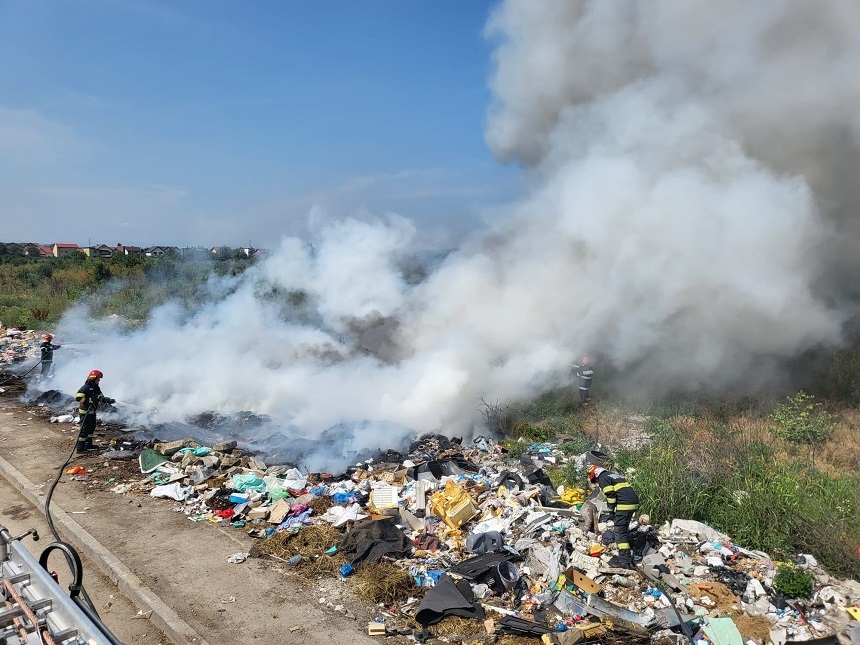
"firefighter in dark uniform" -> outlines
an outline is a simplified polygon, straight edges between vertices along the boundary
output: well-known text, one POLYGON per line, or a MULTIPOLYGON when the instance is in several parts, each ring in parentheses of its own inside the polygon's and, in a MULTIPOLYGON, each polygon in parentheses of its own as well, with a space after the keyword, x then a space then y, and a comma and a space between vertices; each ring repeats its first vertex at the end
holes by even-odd
POLYGON ((639 507, 639 498, 635 491, 623 476, 610 472, 599 466, 592 465, 587 472, 590 483, 599 485, 613 514, 614 533, 619 554, 610 559, 609 566, 617 568, 634 569, 633 554, 630 543, 630 523, 635 512, 639 507))
POLYGON ((43 334, 43 341, 40 345, 41 355, 41 376, 47 378, 51 373, 53 362, 53 352, 61 346, 52 344, 53 336, 49 333, 43 334))
POLYGON ((75 397, 78 402, 78 412, 80 416, 80 431, 75 450, 79 454, 97 450, 92 442, 92 436, 95 430, 97 420, 96 412, 100 403, 112 404, 116 400, 103 396, 99 384, 104 374, 98 370, 93 370, 89 374, 85 383, 78 391, 75 397))
POLYGON ((584 356, 581 360, 581 364, 574 364, 573 367, 576 368, 576 376, 579 380, 579 392, 581 404, 586 405, 590 400, 590 390, 595 372, 588 357, 584 356))

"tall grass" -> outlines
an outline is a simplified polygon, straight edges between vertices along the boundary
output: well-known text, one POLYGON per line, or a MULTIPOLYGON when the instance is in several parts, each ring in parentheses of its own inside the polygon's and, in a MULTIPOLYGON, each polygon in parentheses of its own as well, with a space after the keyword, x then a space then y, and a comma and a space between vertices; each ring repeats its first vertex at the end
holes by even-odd
POLYGON ((853 550, 860 541, 860 477, 853 473, 834 476, 823 473, 804 460, 792 457, 780 443, 759 432, 754 425, 736 421, 731 427, 710 419, 704 420, 692 428, 687 419, 665 419, 652 424, 654 443, 637 453, 625 455, 625 460, 634 467, 630 478, 642 501, 642 508, 656 523, 682 517, 704 521, 729 535, 735 542, 748 548, 763 550, 778 556, 798 552, 813 553, 834 575, 860 576, 860 560, 853 550))

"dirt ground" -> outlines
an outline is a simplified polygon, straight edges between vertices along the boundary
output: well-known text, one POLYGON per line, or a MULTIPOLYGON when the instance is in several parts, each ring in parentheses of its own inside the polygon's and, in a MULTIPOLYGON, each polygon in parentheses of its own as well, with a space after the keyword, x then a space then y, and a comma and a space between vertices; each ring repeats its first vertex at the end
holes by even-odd
MULTIPOLYGON (((63 476, 52 500, 114 554, 202 637, 213 645, 261 642, 296 643, 374 643, 363 631, 374 610, 350 596, 343 582, 329 577, 311 582, 283 570, 283 564, 251 558, 238 565, 226 561, 235 552, 248 552, 255 541, 241 529, 190 520, 182 513, 174 512, 172 502, 137 494, 120 495, 110 491, 124 471, 135 466, 87 456, 72 461, 93 471, 88 475, 63 476), (344 606, 354 618, 326 607, 327 603, 344 606)), ((0 454, 33 483, 47 490, 72 448, 78 427, 72 424, 56 424, 26 411, 13 396, 0 395, 0 454)), ((109 628, 130 645, 168 642, 148 621, 132 619, 137 610, 116 599, 122 594, 103 576, 100 581, 90 568, 84 581, 109 628), (107 612, 101 610, 113 594, 115 600, 107 612)), ((17 493, 3 481, 1 506, 9 515, 0 515, 0 524, 20 527, 38 526, 46 541, 50 535, 46 526, 39 524, 40 513, 17 497, 17 493)), ((39 553, 38 546, 28 542, 31 552, 39 553)))

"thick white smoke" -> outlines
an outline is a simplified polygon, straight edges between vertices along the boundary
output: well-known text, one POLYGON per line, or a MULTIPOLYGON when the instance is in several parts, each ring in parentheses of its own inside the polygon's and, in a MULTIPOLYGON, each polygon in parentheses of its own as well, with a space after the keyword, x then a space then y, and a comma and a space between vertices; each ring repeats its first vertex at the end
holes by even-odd
MULTIPOLYGON (((240 277, 211 283, 216 299, 191 319, 175 304, 160 308, 146 329, 126 335, 103 334, 93 357, 58 367, 58 383, 73 392, 93 366, 105 371, 104 391, 147 412, 151 420, 170 421, 210 409, 225 413, 246 409, 271 416, 290 436, 316 438, 331 428, 359 427, 350 448, 392 446, 412 432, 468 433, 480 419, 479 402, 526 396, 570 382, 570 362, 585 350, 628 375, 630 388, 724 387, 743 375, 744 383, 758 382, 769 362, 838 339, 842 312, 838 298, 826 307, 817 289, 833 294, 846 267, 856 269, 858 188, 838 163, 857 162, 858 118, 860 9, 838 2, 631 2, 504 2, 490 20, 489 33, 498 40, 488 143, 500 158, 525 162, 533 179, 532 194, 489 230, 478 232, 417 287, 404 281, 397 263, 420 245, 408 220, 349 220, 319 229, 313 245, 286 238, 268 259, 240 277)), ((335 449, 315 453, 308 465, 335 464, 335 449)))

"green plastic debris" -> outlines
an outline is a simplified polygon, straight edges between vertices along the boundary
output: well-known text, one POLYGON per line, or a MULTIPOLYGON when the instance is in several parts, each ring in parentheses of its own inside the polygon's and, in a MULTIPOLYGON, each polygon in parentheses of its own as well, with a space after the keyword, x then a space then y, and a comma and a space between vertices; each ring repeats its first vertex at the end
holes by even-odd
POLYGON ((193 453, 196 456, 205 456, 209 455, 211 451, 210 448, 198 446, 193 447, 187 447, 181 448, 178 452, 181 454, 193 453))
POLYGON ((703 628, 705 634, 713 645, 744 645, 743 639, 737 627, 730 617, 722 618, 708 618, 703 628))
POLYGON ((336 545, 331 547, 325 551, 325 554, 330 555, 337 553, 338 549, 336 545))
POLYGON ((270 491, 268 495, 271 502, 275 502, 282 499, 286 498, 290 496, 289 492, 282 488, 276 488, 270 491))
POLYGON ((151 473, 162 464, 167 462, 169 460, 154 449, 147 448, 142 451, 139 456, 139 462, 141 473, 151 473))

